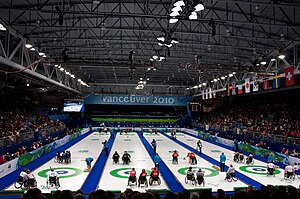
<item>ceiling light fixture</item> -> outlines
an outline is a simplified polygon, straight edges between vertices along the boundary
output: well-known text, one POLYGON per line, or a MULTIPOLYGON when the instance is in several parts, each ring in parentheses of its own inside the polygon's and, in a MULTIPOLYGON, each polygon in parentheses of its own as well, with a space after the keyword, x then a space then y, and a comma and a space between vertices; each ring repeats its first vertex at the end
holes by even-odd
POLYGON ((195 1, 196 3, 195 8, 194 6, 195 10, 196 11, 200 11, 204 10, 204 6, 202 1, 195 1))
POLYGON ((180 15, 178 11, 172 11, 174 12, 170 13, 170 16, 175 17, 180 15))
POLYGON ((0 24, 0 30, 2 31, 6 31, 6 27, 4 27, 4 26, 1 22, 0 24))
POLYGON ((229 74, 229 77, 233 77, 233 74, 229 74))
POLYGON ((183 9, 179 6, 172 8, 172 12, 176 11, 177 12, 181 12, 182 10, 183 9))
POLYGON ((273 61, 273 62, 277 60, 274 58, 272 58, 271 61, 273 61))
POLYGON ((180 0, 174 3, 175 8, 176 7, 186 6, 185 5, 185 4, 183 0, 180 0))
POLYGON ((178 19, 176 18, 171 18, 169 19, 169 23, 172 23, 170 24, 178 22, 178 19))
POLYGON ((33 45, 29 43, 27 43, 26 42, 25 47, 29 49, 33 47, 33 45))
POLYGON ((282 54, 277 57, 280 59, 284 59, 285 57, 286 56, 282 54))
POLYGON ((268 63, 266 61, 262 61, 260 64, 262 65, 266 65, 268 63))
POLYGON ((158 39, 157 40, 164 42, 165 41, 165 37, 164 36, 160 36, 156 38, 158 39))
POLYGON ((37 50, 33 47, 29 49, 32 51, 34 51, 37 50))
POLYGON ((190 20, 196 20, 197 18, 197 13, 196 12, 192 12, 189 17, 190 20))

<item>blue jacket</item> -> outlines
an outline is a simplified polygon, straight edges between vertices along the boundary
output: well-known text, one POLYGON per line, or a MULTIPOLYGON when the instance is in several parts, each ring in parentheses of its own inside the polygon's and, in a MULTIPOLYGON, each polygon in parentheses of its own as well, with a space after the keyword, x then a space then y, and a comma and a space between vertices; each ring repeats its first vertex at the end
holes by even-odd
POLYGON ((161 160, 161 158, 157 155, 155 155, 154 158, 154 162, 159 164, 161 160))
POLYGON ((90 164, 93 160, 93 158, 91 157, 90 157, 86 158, 87 165, 88 164, 90 164))
POLYGON ((221 154, 220 157, 220 162, 225 163, 226 159, 226 156, 223 154, 221 154))

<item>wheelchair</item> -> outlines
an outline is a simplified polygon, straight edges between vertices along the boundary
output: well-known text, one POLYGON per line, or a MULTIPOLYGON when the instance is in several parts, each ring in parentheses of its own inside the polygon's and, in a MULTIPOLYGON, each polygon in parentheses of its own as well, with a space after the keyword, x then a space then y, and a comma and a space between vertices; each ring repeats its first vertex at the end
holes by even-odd
POLYGON ((294 172, 288 173, 285 172, 284 175, 284 180, 294 180, 295 179, 295 175, 294 172))
POLYGON ((161 183, 160 177, 150 177, 149 180, 149 185, 152 186, 155 181, 159 186, 161 183))
POLYGON ((240 155, 238 159, 239 164, 240 163, 244 163, 245 159, 244 155, 242 156, 240 155))
POLYGON ((191 159, 191 165, 197 165, 197 159, 196 158, 197 157, 191 159))
POLYGON ((173 157, 172 160, 173 165, 174 164, 178 164, 178 157, 173 157))
POLYGON ((254 164, 254 160, 253 157, 249 158, 248 156, 246 159, 246 164, 249 165, 253 165, 254 164))
POLYGON ((270 169, 272 168, 268 169, 267 170, 267 177, 271 176, 275 177, 275 169, 270 169))
POLYGON ((47 189, 49 189, 53 187, 55 187, 57 190, 60 186, 59 182, 59 178, 55 177, 49 177, 49 179, 47 179, 46 184, 47 189))
POLYGON ((300 178, 300 170, 296 170, 295 172, 294 170, 294 176, 297 176, 299 180, 300 178))
POLYGON ((140 177, 138 181, 138 187, 148 187, 148 182, 146 176, 144 177, 140 177))
POLYGON ((133 177, 129 176, 128 181, 128 186, 137 186, 137 180, 136 176, 133 177))
POLYGON ((24 184, 23 177, 19 176, 18 177, 18 178, 16 182, 14 183, 14 187, 17 189, 23 189, 24 188, 24 184))
POLYGON ((232 182, 233 180, 235 183, 238 179, 235 174, 236 173, 232 173, 230 174, 226 174, 226 176, 225 180, 228 182, 232 182))
POLYGON ((196 180, 199 186, 201 186, 202 183, 204 188, 205 185, 205 181, 203 176, 198 176, 197 175, 196 180))
POLYGON ((196 179, 194 175, 193 173, 193 175, 189 175, 187 174, 185 178, 185 183, 188 184, 190 180, 192 184, 192 185, 196 185, 197 183, 196 184, 196 179))
POLYGON ((56 163, 61 163, 62 161, 61 157, 55 156, 54 161, 56 163))
POLYGON ((123 165, 129 165, 130 163, 130 159, 128 158, 124 158, 122 159, 123 161, 123 165))
POLYGON ((113 159, 113 164, 119 164, 119 159, 120 158, 116 159, 117 158, 113 159))
POLYGON ((25 181, 23 186, 25 186, 23 187, 27 190, 34 188, 37 188, 37 181, 34 179, 29 179, 25 181))
POLYGON ((239 154, 235 154, 233 158, 233 161, 238 163, 239 161, 239 154))

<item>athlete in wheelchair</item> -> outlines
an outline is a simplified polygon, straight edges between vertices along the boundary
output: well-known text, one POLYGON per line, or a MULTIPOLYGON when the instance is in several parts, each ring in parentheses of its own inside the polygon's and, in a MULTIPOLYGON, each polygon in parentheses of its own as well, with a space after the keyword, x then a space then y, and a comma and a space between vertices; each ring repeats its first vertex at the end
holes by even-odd
POLYGON ((142 171, 139 177, 138 182, 138 187, 141 187, 141 185, 145 187, 148 187, 147 176, 146 178, 147 174, 147 173, 145 169, 142 169, 142 171))
POLYGON ((235 152, 234 155, 233 160, 234 162, 238 162, 239 160, 239 154, 240 156, 239 152, 235 152))
POLYGON ((119 162, 120 155, 119 155, 117 151, 114 152, 116 153, 114 153, 112 158, 113 160, 113 164, 118 164, 119 162))
POLYGON ((27 175, 26 171, 27 171, 26 167, 20 174, 17 179, 17 180, 14 184, 15 188, 17 189, 22 188, 22 187, 24 184, 26 175, 27 175))
POLYGON ((237 176, 236 178, 235 169, 231 163, 230 166, 228 170, 227 171, 225 180, 229 182, 233 181, 237 181, 238 180, 237 176))
POLYGON ((24 184, 24 188, 27 190, 32 188, 36 188, 37 186, 36 178, 35 177, 33 173, 28 169, 26 171, 26 175, 24 179, 25 179, 24 184))
POLYGON ((294 171, 293 167, 289 164, 285 167, 284 179, 287 180, 287 179, 294 180, 295 178, 294 171))
POLYGON ((204 171, 203 173, 200 167, 199 169, 196 173, 196 178, 198 185, 199 185, 203 184, 203 188, 205 186, 204 175, 204 171))
POLYGON ((129 165, 130 161, 131 163, 130 158, 131 158, 130 153, 129 155, 127 151, 125 151, 122 157, 123 164, 128 165, 129 165))
POLYGON ((70 151, 66 151, 65 154, 65 162, 63 163, 67 164, 70 164, 71 162, 71 152, 70 151))
POLYGON ((172 163, 174 164, 178 164, 178 157, 179 155, 177 151, 175 149, 172 155, 172 163))
POLYGON ((193 152, 189 152, 187 155, 188 158, 189 156, 189 163, 192 165, 196 165, 197 164, 197 160, 195 154, 193 152))
POLYGON ((244 163, 244 154, 240 153, 239 156, 239 163, 244 163))
POLYGON ((294 175, 297 176, 300 180, 300 171, 299 167, 297 163, 294 163, 293 169, 294 171, 294 175))
POLYGON ((47 188, 50 189, 51 187, 55 187, 57 189, 60 187, 58 174, 55 172, 53 168, 50 168, 50 174, 49 172, 48 177, 46 183, 47 188))
POLYGON ((58 151, 56 153, 55 159, 54 157, 54 162, 57 163, 61 163, 62 161, 61 157, 61 153, 62 152, 58 151))
POLYGON ((156 182, 157 182, 158 185, 162 184, 161 183, 161 181, 159 177, 159 172, 155 166, 152 170, 151 175, 150 173, 149 183, 151 187, 153 183, 156 182))
POLYGON ((132 168, 132 171, 131 169, 130 174, 128 180, 128 186, 130 186, 135 185, 136 187, 137 183, 136 172, 134 168, 132 168))
POLYGON ((267 167, 267 176, 271 176, 275 177, 275 165, 271 162, 268 163, 266 169, 267 167))
POLYGON ((196 185, 196 181, 195 174, 192 169, 192 167, 189 167, 188 172, 187 170, 187 174, 185 178, 185 182, 187 185, 190 180, 192 183, 192 185, 196 185))
POLYGON ((252 164, 253 165, 254 164, 253 155, 250 153, 248 157, 246 159, 246 163, 247 165, 252 164))

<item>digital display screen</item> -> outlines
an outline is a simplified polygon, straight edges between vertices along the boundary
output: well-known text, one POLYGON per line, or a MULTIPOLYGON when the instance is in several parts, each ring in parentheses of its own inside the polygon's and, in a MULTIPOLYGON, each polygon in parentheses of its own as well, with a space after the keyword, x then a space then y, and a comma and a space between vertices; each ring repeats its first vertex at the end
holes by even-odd
POLYGON ((66 112, 84 112, 84 104, 83 100, 64 100, 64 106, 63 111, 66 112))

